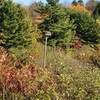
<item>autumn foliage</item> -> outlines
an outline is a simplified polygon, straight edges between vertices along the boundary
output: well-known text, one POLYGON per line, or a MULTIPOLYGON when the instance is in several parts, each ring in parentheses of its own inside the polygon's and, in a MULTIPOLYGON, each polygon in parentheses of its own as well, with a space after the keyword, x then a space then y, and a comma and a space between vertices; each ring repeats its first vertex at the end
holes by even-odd
POLYGON ((89 14, 90 16, 91 14, 91 12, 87 10, 84 6, 77 4, 78 5, 73 5, 72 4, 71 9, 79 12, 84 12, 89 14))
POLYGON ((0 26, 0 100, 95 100, 100 100, 100 15, 96 19, 93 17, 91 12, 86 9, 84 5, 83 0, 77 0, 78 3, 74 0, 74 4, 70 8, 63 5, 59 3, 59 0, 47 0, 46 4, 40 2, 39 5, 35 5, 36 8, 34 12, 32 7, 31 12, 26 8, 23 7, 19 4, 14 3, 10 0, 0 0, 0 17, 1 21, 0 26), (49 31, 51 34, 51 36, 48 36, 44 33, 49 31), (43 68, 43 63, 44 59, 47 65, 43 68), (44 53, 46 53, 45 58, 44 53))
POLYGON ((24 94, 29 93, 30 93, 30 92, 35 90, 36 86, 35 78, 36 76, 36 70, 34 66, 32 65, 28 66, 27 66, 21 69, 19 69, 12 67, 4 67, 0 68, 0 82, 3 87, 7 87, 10 91, 15 92, 26 93, 24 94))

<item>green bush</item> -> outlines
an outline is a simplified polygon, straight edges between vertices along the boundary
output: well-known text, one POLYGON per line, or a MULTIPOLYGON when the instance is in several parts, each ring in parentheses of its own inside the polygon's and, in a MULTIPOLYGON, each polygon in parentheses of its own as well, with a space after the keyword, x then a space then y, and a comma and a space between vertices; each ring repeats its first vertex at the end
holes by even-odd
POLYGON ((80 37, 80 38, 88 43, 96 43, 100 42, 100 38, 99 33, 100 35, 100 29, 96 23, 94 18, 86 13, 84 12, 72 11, 74 10, 67 9, 67 15, 69 15, 71 20, 75 19, 74 20, 74 24, 76 25, 76 36, 80 37))

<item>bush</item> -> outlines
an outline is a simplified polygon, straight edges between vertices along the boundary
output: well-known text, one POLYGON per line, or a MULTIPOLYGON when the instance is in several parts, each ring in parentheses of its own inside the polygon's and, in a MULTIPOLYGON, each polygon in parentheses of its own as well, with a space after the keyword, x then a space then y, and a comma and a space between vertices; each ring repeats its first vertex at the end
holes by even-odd
POLYGON ((79 12, 72 10, 67 10, 67 15, 69 15, 72 21, 74 18, 74 23, 76 26, 76 36, 78 36, 79 37, 87 43, 99 43, 100 38, 99 33, 100 35, 100 29, 93 18, 94 17, 92 17, 86 13, 84 12, 79 12))

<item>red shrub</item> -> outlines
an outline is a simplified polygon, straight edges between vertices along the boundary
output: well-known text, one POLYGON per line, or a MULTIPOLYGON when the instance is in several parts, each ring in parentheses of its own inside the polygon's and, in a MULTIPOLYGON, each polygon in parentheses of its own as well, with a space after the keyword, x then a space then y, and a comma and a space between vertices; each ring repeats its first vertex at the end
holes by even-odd
POLYGON ((28 66, 27 66, 21 69, 14 68, 10 67, 7 67, 1 68, 0 73, 1 79, 1 83, 2 85, 7 87, 9 90, 18 92, 27 93, 29 92, 30 94, 30 91, 34 91, 35 86, 36 88, 35 80, 36 74, 36 70, 34 66, 32 65, 28 66))

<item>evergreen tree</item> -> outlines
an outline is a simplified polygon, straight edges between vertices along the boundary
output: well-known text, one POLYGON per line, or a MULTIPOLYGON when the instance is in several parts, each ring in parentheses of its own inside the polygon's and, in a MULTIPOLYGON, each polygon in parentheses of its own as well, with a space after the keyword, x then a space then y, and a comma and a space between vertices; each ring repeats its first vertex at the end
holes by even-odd
POLYGON ((83 0, 78 0, 78 4, 83 6, 84 4, 83 0))
POLYGON ((84 12, 73 11, 75 10, 71 11, 68 11, 67 14, 68 15, 70 16, 70 19, 74 19, 74 23, 76 26, 76 36, 77 36, 81 39, 85 41, 87 43, 91 43, 95 44, 100 42, 100 29, 96 23, 94 18, 86 13, 84 12))
POLYGON ((49 45, 50 45, 54 46, 52 45, 63 47, 65 47, 73 41, 74 34, 74 30, 75 26, 73 25, 73 21, 69 21, 71 20, 66 16, 66 8, 61 7, 63 6, 58 5, 56 6, 52 6, 52 8, 51 12, 47 18, 43 20, 45 21, 44 22, 40 24, 39 28, 43 31, 50 31, 52 34, 50 38, 48 40, 49 45))
POLYGON ((58 4, 59 0, 47 0, 47 3, 53 6, 57 4, 58 4))
POLYGON ((0 35, 2 40, 2 43, 1 41, 0 46, 2 46, 8 50, 10 52, 16 55, 17 56, 21 56, 19 57, 23 56, 20 54, 23 53, 26 51, 30 51, 28 50, 31 46, 31 38, 32 24, 28 14, 25 10, 25 9, 21 7, 21 6, 14 3, 11 2, 13 1, 7 0, 3 0, 3 2, 0 2, 0 33, 2 33, 2 35, 0 35))
POLYGON ((58 4, 59 0, 47 0, 47 4, 45 4, 42 2, 41 1, 35 4, 36 6, 36 10, 35 8, 34 6, 34 11, 42 15, 43 14, 50 14, 55 6, 55 9, 58 4))
POLYGON ((72 5, 77 5, 77 1, 75 0, 73 0, 72 5))

